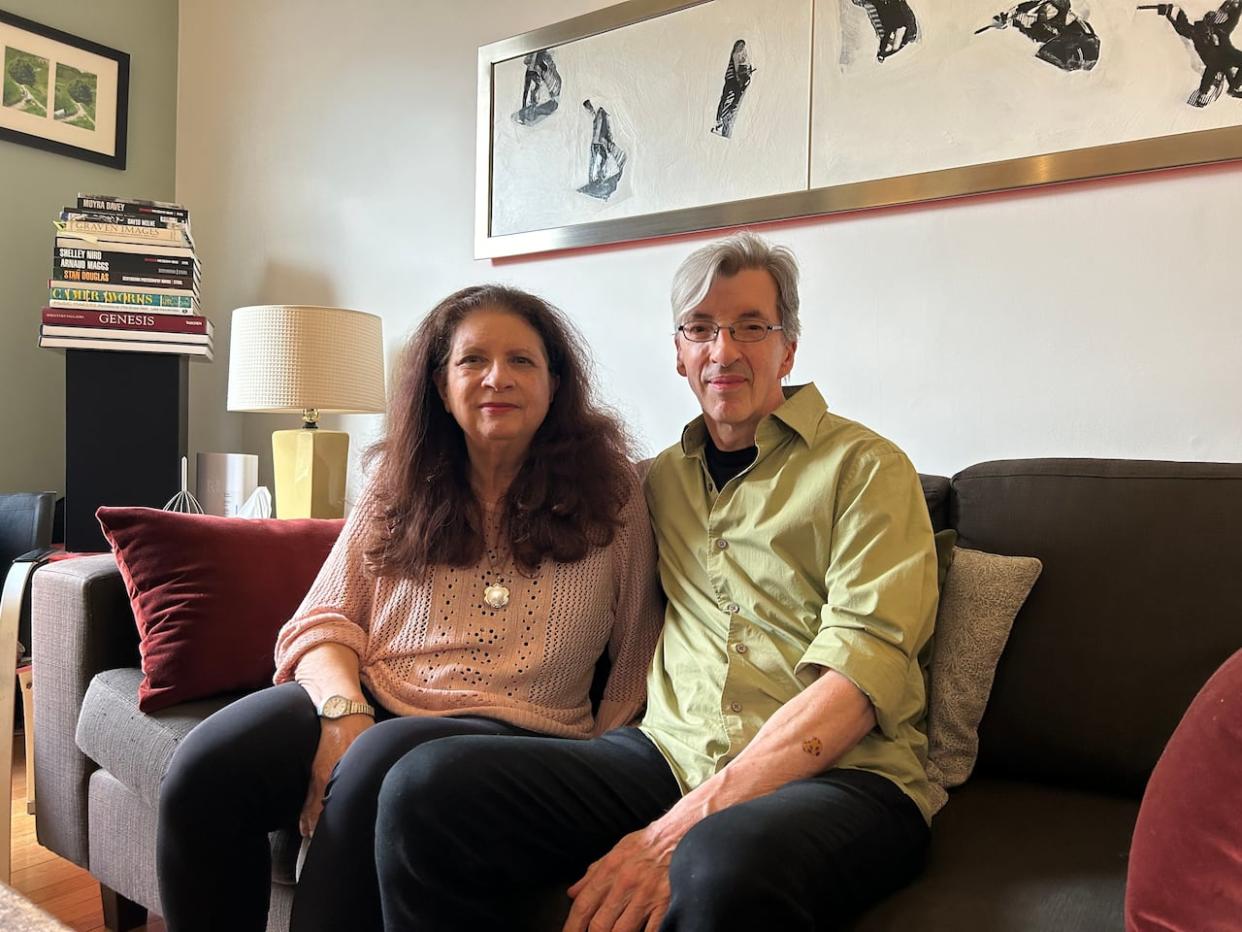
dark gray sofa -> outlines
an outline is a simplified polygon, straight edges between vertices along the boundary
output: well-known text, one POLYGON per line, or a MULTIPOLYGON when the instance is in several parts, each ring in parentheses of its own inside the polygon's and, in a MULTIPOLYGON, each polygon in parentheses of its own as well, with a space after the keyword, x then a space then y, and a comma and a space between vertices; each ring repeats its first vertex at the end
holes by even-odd
MULTIPOLYGON (((1185 708, 1208 677, 1242 642, 1242 465, 1105 460, 1014 460, 979 464, 949 479, 923 477, 928 504, 936 528, 955 527, 962 547, 1041 558, 1044 572, 1015 623, 980 731, 980 758, 975 774, 936 818, 928 867, 916 883, 857 919, 857 930, 1045 930, 1095 932, 1120 928, 1129 840, 1146 778, 1185 708)), ((145 715, 136 710, 137 638, 120 577, 109 555, 65 561, 41 569, 34 580, 37 832, 41 844, 90 870, 104 884, 112 929, 127 921, 127 899, 159 912, 153 864, 155 802, 161 777, 176 743, 197 721, 232 698, 224 697, 145 715)), ((271 929, 284 929, 290 897, 287 850, 277 854, 271 929)))

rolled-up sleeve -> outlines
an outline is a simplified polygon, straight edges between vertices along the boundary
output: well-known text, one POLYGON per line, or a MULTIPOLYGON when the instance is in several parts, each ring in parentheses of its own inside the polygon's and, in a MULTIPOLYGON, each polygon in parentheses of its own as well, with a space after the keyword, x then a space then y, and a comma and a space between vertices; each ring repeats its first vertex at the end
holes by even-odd
POLYGON ((366 657, 376 580, 365 567, 365 552, 377 503, 374 489, 369 483, 353 508, 340 535, 298 610, 278 633, 275 650, 276 671, 273 681, 278 684, 294 679, 298 662, 307 651, 321 643, 336 643, 349 647, 364 661, 366 657))
POLYGON ((820 613, 820 628, 796 667, 798 672, 813 664, 842 674, 871 700, 881 733, 894 739, 901 724, 921 717, 926 701, 917 656, 932 634, 937 594, 935 549, 930 523, 918 475, 904 454, 895 451, 864 454, 843 476, 837 495, 829 563, 825 575, 827 597, 820 613))

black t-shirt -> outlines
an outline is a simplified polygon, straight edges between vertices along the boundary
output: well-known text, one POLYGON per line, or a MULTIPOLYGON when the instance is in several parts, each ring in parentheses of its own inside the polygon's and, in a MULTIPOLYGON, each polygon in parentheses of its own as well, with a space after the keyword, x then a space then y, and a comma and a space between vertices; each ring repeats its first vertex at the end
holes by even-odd
POLYGON ((718 491, 730 480, 738 475, 753 463, 757 456, 757 445, 734 451, 723 451, 717 448, 709 434, 706 439, 705 454, 708 470, 718 491))

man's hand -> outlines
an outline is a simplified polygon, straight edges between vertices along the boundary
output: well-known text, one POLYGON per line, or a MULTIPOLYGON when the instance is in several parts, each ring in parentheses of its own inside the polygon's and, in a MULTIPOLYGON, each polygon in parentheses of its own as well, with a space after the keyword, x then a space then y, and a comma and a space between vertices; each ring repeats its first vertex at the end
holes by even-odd
POLYGON ((757 735, 734 760, 680 799, 668 812, 640 831, 625 836, 567 891, 575 901, 562 932, 655 932, 666 913, 670 899, 669 864, 680 840, 700 821, 726 808, 763 796, 791 782, 824 772, 878 724, 871 700, 845 676, 827 669, 817 680, 784 705, 761 727, 757 735))
POLYGON ((374 720, 365 714, 348 715, 336 720, 321 720, 321 738, 312 764, 307 794, 299 819, 299 829, 302 836, 308 839, 312 835, 322 811, 325 788, 335 767, 353 742, 361 733, 374 724, 374 720))
POLYGON ((643 829, 625 836, 602 858, 591 865, 584 876, 567 891, 574 902, 564 927, 565 932, 654 932, 660 925, 668 906, 670 895, 668 869, 674 850, 689 826, 661 826, 662 819, 643 829))

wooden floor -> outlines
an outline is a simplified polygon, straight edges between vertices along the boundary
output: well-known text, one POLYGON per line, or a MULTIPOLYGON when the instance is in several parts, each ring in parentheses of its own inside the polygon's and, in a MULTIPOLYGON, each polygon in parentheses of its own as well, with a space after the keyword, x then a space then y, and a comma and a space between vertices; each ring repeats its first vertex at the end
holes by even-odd
MULTIPOLYGON (((15 738, 12 807, 12 874, 9 884, 27 898, 71 928, 85 932, 103 932, 104 928, 98 884, 90 874, 68 861, 60 858, 37 843, 35 835, 35 818, 26 812, 26 773, 22 735, 15 738)), ((156 918, 143 927, 150 932, 164 932, 164 923, 156 918)))

